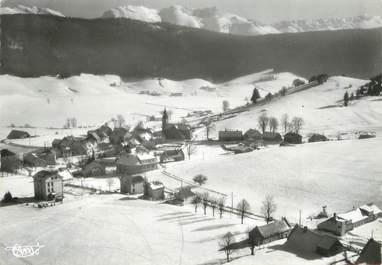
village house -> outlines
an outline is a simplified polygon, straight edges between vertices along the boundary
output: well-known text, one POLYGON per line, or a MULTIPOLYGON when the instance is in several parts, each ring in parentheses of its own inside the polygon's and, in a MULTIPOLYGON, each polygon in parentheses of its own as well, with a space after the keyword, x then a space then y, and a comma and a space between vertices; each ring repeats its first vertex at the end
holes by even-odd
POLYGON ((325 231, 341 236, 354 229, 354 228, 373 221, 378 218, 382 217, 382 212, 377 206, 372 203, 369 203, 358 208, 343 214, 335 214, 330 218, 326 220, 319 224, 318 223, 317 229, 325 231))
POLYGON ((61 139, 56 139, 52 142, 52 146, 57 154, 57 157, 69 157, 73 156, 90 155, 93 153, 96 148, 96 145, 85 139, 77 137, 69 136, 68 136, 61 139))
POLYGON ((185 160, 185 155, 182 149, 177 149, 165 150, 161 153, 160 158, 160 162, 163 163, 174 162, 181 161, 185 160))
POLYGON ((30 138, 31 136, 28 132, 19 130, 13 130, 8 134, 7 139, 21 139, 30 138))
POLYGON ((118 145, 123 143, 126 142, 132 138, 132 135, 127 129, 123 128, 114 128, 109 138, 111 144, 118 145))
POLYGON ((140 194, 144 193, 145 187, 145 181, 143 177, 139 175, 134 175, 136 176, 130 175, 124 175, 120 177, 120 189, 121 193, 134 194, 140 194))
POLYGON ((309 143, 314 142, 328 141, 328 139, 325 135, 317 134, 313 134, 309 137, 308 141, 309 143))
POLYGON ((192 138, 192 131, 190 126, 182 123, 176 124, 169 123, 169 118, 166 109, 164 109, 162 117, 162 133, 163 137, 167 140, 191 140, 192 138))
POLYGON ((285 143, 294 144, 301 144, 302 142, 302 136, 294 132, 289 132, 284 135, 284 141, 285 143))
POLYGON ((56 155, 54 151, 50 148, 40 148, 40 149, 30 152, 26 153, 23 158, 25 167, 26 166, 33 167, 46 167, 50 165, 55 165, 56 163, 56 155))
POLYGON ((255 129, 251 129, 247 130, 244 134, 244 139, 246 140, 257 141, 261 141, 263 138, 262 133, 259 131, 255 129))
POLYGON ((226 130, 222 131, 219 131, 218 136, 219 141, 240 141, 244 140, 242 131, 236 130, 226 130))
POLYGON ((371 238, 364 247, 361 252, 354 264, 357 265, 365 264, 370 265, 379 265, 382 263, 381 258, 381 244, 376 241, 372 238, 371 238))
POLYGON ((34 190, 35 198, 39 200, 43 200, 62 199, 63 197, 63 181, 62 176, 59 175, 57 171, 52 171, 42 170, 37 173, 33 176, 34 186, 34 190))
POLYGON ((263 136, 263 140, 267 142, 279 143, 283 141, 282 137, 279 133, 273 132, 264 132, 263 136))
POLYGON ((1 171, 14 173, 15 172, 22 166, 22 163, 17 154, 7 149, 2 149, 0 152, 0 167, 1 171))
POLYGON ((100 163, 96 161, 92 161, 92 162, 84 166, 83 171, 82 169, 82 174, 87 177, 96 176, 100 176, 105 175, 105 167, 100 163))
POLYGON ((290 251, 295 253, 314 254, 312 253, 318 254, 322 256, 331 256, 335 255, 339 253, 343 250, 343 247, 339 240, 333 236, 325 235, 309 229, 307 227, 303 227, 296 225, 291 231, 285 244, 286 248, 290 251))
POLYGON ((292 228, 291 227, 287 220, 283 218, 282 220, 277 220, 271 223, 265 225, 259 226, 257 226, 249 232, 249 238, 250 242, 255 242, 253 243, 257 246, 264 244, 269 243, 273 241, 285 238, 287 238, 292 228))
POLYGON ((163 200, 164 198, 164 186, 162 182, 157 181, 153 181, 146 184, 145 195, 151 199, 154 200, 163 200))
POLYGON ((117 165, 117 174, 132 175, 139 174, 157 169, 157 165, 158 163, 157 159, 153 156, 149 154, 123 154, 118 158, 116 163, 117 165))

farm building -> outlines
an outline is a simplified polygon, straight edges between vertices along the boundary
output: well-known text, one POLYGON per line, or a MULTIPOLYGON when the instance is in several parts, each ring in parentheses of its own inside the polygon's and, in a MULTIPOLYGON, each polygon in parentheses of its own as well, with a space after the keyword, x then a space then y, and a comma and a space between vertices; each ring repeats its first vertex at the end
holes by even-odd
POLYGON ((222 131, 219 131, 218 136, 219 141, 240 141, 244 139, 242 131, 236 130, 226 130, 222 131))
POLYGON ((382 216, 382 211, 374 204, 370 203, 362 206, 358 208, 343 214, 335 214, 330 218, 321 223, 317 226, 319 230, 327 231, 337 235, 341 236, 355 228, 362 225, 372 221, 382 216))
POLYGON ((325 135, 317 134, 313 134, 309 137, 308 141, 309 143, 314 142, 328 141, 328 139, 325 135))
POLYGON ((133 175, 138 174, 157 169, 157 165, 158 163, 157 159, 153 156, 148 154, 123 154, 118 158, 116 163, 117 165, 117 173, 120 174, 133 175))
POLYGON ((31 137, 31 136, 28 132, 19 130, 13 130, 8 134, 7 139, 23 139, 31 137))
POLYGON ((260 141, 263 139, 263 136, 261 132, 255 129, 251 129, 247 130, 244 134, 244 138, 245 140, 260 141))
POLYGON ((249 232, 249 238, 250 242, 254 242, 257 246, 271 242, 279 239, 286 238, 288 237, 289 233, 292 229, 287 221, 288 220, 282 219, 284 220, 277 220, 271 223, 261 226, 257 226, 249 232))
POLYGON ((58 157, 67 157, 74 156, 87 155, 91 155, 91 154, 96 147, 95 143, 93 144, 88 140, 77 137, 69 136, 68 136, 61 139, 56 139, 52 142, 52 146, 54 149, 58 157))
POLYGON ((349 231, 353 229, 353 227, 351 221, 349 220, 344 219, 334 214, 333 216, 324 221, 317 225, 317 228, 320 230, 330 232, 334 234, 339 236, 343 236, 345 234, 349 231))
POLYGON ((267 142, 270 142, 279 143, 283 140, 281 135, 278 133, 268 132, 264 132, 263 136, 263 140, 267 142))
POLYGON ((160 162, 163 163, 180 161, 185 160, 185 155, 182 149, 173 149, 171 150, 165 150, 160 156, 160 162))
POLYGON ((357 265, 363 264, 372 265, 379 265, 382 263, 381 258, 381 244, 377 242, 372 238, 371 238, 364 247, 361 252, 359 257, 358 258, 355 263, 357 265))
POLYGON ((142 176, 138 175, 132 176, 134 175, 125 175, 120 178, 120 189, 121 193, 135 194, 139 194, 144 193, 145 180, 144 180, 142 176))
POLYGON ((88 133, 87 138, 98 143, 103 142, 109 142, 109 137, 112 133, 112 129, 106 124, 98 128, 99 129, 88 131, 88 133))
POLYGON ((82 171, 83 175, 87 177, 94 176, 100 176, 105 175, 105 167, 100 163, 96 161, 92 161, 92 162, 86 165, 82 171))
POLYGON ((22 164, 17 154, 7 149, 2 149, 0 152, 0 167, 1 171, 10 172, 14 172, 19 168, 23 165, 22 164))
POLYGON ((294 144, 301 144, 302 142, 302 136, 296 133, 292 132, 289 132, 284 135, 284 141, 285 143, 294 144))
POLYGON ((145 195, 153 200, 163 200, 164 198, 164 186, 162 182, 156 181, 152 181, 154 182, 147 183, 145 193, 146 193, 145 195))
POLYGON ((63 198, 63 181, 62 176, 59 175, 57 171, 52 171, 42 170, 37 173, 33 176, 34 184, 34 190, 35 198, 41 200, 50 200, 55 198, 58 199, 63 198))
POLYGON ((25 167, 26 166, 35 167, 45 167, 49 165, 55 165, 56 163, 56 155, 54 151, 52 149, 48 148, 41 148, 39 149, 25 154, 23 158, 25 167))
POLYGON ((296 225, 291 231, 285 244, 288 250, 297 253, 302 253, 306 254, 311 253, 315 253, 324 256, 332 256, 341 252, 343 248, 341 243, 337 238, 326 235, 321 234, 317 232, 310 230, 306 227, 303 227, 296 225))
POLYGON ((109 138, 110 139, 110 143, 115 144, 120 144, 131 139, 132 135, 133 134, 129 133, 127 129, 123 128, 114 128, 114 129, 111 134, 109 138))

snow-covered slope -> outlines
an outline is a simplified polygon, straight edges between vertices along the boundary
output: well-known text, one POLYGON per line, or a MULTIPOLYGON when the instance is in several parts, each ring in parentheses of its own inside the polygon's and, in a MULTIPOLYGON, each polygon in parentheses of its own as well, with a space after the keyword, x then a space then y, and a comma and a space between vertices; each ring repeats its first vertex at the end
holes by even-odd
POLYGON ((313 31, 333 30, 352 29, 364 29, 377 28, 382 27, 382 16, 367 16, 365 15, 363 16, 345 18, 317 19, 315 20, 301 20, 283 21, 273 24, 272 26, 281 32, 286 32, 291 33, 313 31))
POLYGON ((122 6, 106 11, 103 15, 104 18, 127 18, 136 20, 140 20, 146 22, 154 23, 157 22, 161 22, 161 18, 158 13, 158 11, 154 9, 150 9, 143 6, 134 6, 128 5, 126 6, 122 6))
POLYGON ((57 11, 47 8, 29 7, 20 5, 14 8, 8 7, 0 7, 0 15, 4 15, 21 14, 31 14, 46 15, 50 15, 63 17, 65 16, 61 13, 57 11))
POLYGON ((201 79, 193 79, 177 81, 161 78, 152 78, 141 80, 123 81, 117 76, 99 76, 84 74, 64 79, 44 76, 37 78, 23 78, 6 75, 0 75, 0 120, 3 126, 12 123, 19 125, 27 123, 37 126, 62 126, 67 117, 77 117, 79 124, 99 124, 118 114, 124 115, 128 122, 134 123, 145 117, 132 115, 136 113, 158 116, 160 111, 166 106, 173 111, 173 119, 186 115, 193 110, 211 110, 216 113, 222 111, 222 100, 228 100, 231 108, 237 106, 246 104, 246 98, 250 97, 255 83, 263 79, 263 82, 255 84, 260 88, 260 93, 263 97, 269 92, 273 93, 283 86, 289 86, 296 77, 295 75, 286 73, 274 74, 271 70, 249 75, 224 83, 214 83, 201 79), (265 80, 275 82, 278 84, 270 87, 265 80), (10 111, 15 108, 19 111, 10 111))

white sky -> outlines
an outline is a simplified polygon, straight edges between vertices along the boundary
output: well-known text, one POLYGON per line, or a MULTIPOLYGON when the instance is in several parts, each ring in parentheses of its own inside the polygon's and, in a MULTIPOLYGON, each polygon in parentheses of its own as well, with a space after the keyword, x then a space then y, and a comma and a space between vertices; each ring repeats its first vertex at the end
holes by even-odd
POLYGON ((365 14, 374 15, 382 15, 382 0, 5 0, 3 6, 13 6, 19 4, 30 6, 46 7, 57 10, 68 16, 82 17, 89 18, 99 17, 107 10, 111 8, 123 5, 142 5, 153 8, 162 8, 177 4, 194 8, 209 7, 216 6, 220 11, 234 13, 245 17, 250 18, 266 23, 276 22, 281 20, 336 17, 351 17, 365 14))

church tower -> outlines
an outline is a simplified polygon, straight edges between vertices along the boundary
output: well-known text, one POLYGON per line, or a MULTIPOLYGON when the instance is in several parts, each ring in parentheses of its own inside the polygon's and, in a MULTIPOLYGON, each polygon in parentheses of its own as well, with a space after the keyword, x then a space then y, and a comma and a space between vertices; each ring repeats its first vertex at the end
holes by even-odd
POLYGON ((164 133, 164 131, 168 124, 168 115, 166 109, 166 107, 163 112, 162 119, 162 133, 164 133))

